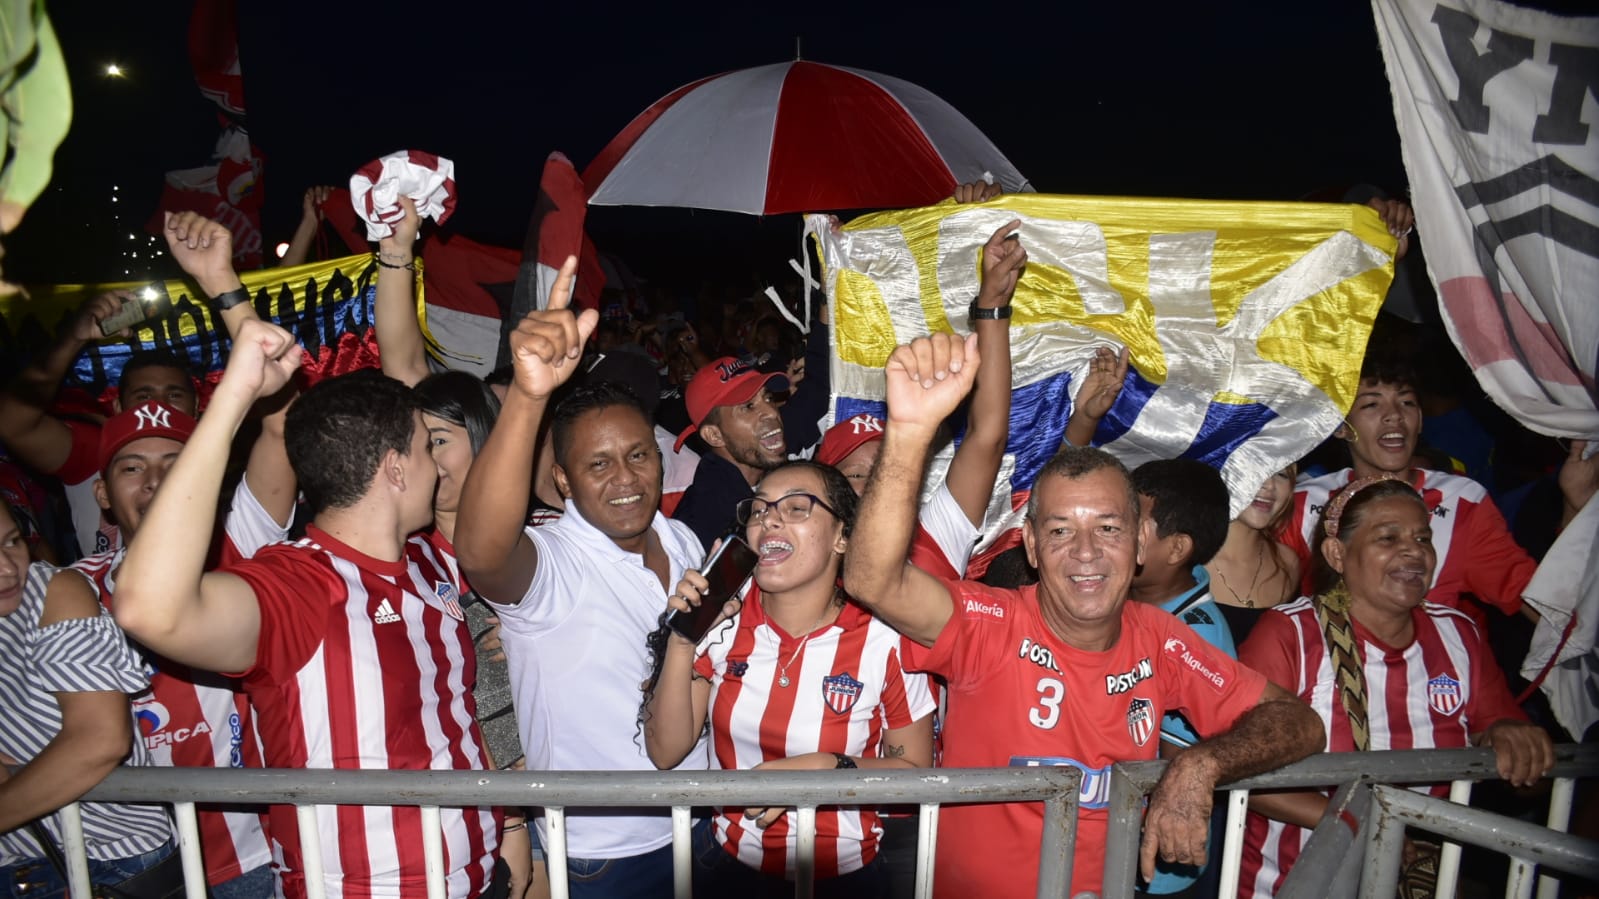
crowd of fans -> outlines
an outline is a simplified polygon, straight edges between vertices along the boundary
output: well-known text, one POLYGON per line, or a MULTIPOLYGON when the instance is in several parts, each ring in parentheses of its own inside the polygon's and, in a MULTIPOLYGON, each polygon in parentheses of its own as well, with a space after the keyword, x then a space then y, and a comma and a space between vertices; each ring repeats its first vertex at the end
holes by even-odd
MULTIPOLYGON (((1028 259, 1012 221, 987 241, 968 334, 937 334, 897 348, 886 365, 887 416, 854 415, 822 431, 829 400, 826 305, 806 333, 746 302, 694 323, 663 309, 569 310, 575 259, 562 270, 548 304, 515 325, 508 368, 486 379, 431 368, 414 308, 415 207, 377 247, 376 325, 382 367, 299 385, 300 348, 288 332, 258 318, 231 265, 231 235, 192 213, 167 220, 167 245, 233 337, 227 364, 200 414, 196 373, 175 356, 137 353, 122 370, 111 416, 67 414, 54 401, 66 371, 122 300, 100 296, 0 394, 0 717, 0 894, 37 897, 62 891, 60 809, 120 765, 451 770, 839 769, 1071 765, 1083 771, 1071 894, 1101 888, 1110 766, 1120 760, 1171 758, 1145 816, 1139 889, 1147 895, 1214 896, 1213 790, 1320 751, 1490 746, 1506 781, 1530 787, 1553 765, 1552 740, 1512 696, 1484 624, 1531 613, 1520 597, 1536 567, 1480 483, 1434 466, 1423 451, 1419 381, 1373 346, 1349 419, 1333 437, 1351 459, 1342 469, 1311 460, 1273 475, 1235 519, 1220 474, 1197 461, 1161 460, 1129 470, 1089 442, 1127 377, 1127 355, 1101 349, 1079 391, 1064 445, 1033 483, 1019 546, 990 559, 981 581, 966 578, 1005 452, 1010 415, 1009 302, 1028 259), (668 625, 707 596, 706 556, 739 539, 757 558, 751 582, 696 644, 668 625), (927 461, 963 404, 970 408, 946 478, 922 499, 927 461)), ((423 824, 416 808, 317 806, 322 876, 328 896, 425 896, 423 824)), ((934 881, 939 896, 1034 894, 1043 816, 1037 803, 946 806, 934 881)), ((658 897, 672 892, 671 820, 660 809, 566 809, 567 875, 574 895, 658 897)), ((199 813, 207 879, 215 897, 305 896, 306 867, 294 808, 207 807, 199 813)), ((531 896, 548 889, 539 809, 447 807, 442 813, 449 896, 531 896)), ((716 810, 693 830, 694 889, 702 895, 789 895, 799 850, 794 813, 768 807, 716 810)), ((881 897, 906 891, 906 818, 889 809, 835 808, 817 814, 817 895, 881 897)), ((91 877, 131 895, 157 895, 181 877, 165 808, 84 804, 91 877)), ((1256 795, 1249 820, 1241 895, 1272 896, 1329 802, 1315 792, 1256 795)), ((1558 472, 1559 528, 1599 489, 1599 463, 1575 446, 1558 472)), ((1396 235, 1408 235, 1409 208, 1373 200, 1396 235)), ((1406 859, 1423 872, 1433 855, 1418 839, 1406 859)), ((991 197, 982 184, 961 186, 956 203, 991 197)))

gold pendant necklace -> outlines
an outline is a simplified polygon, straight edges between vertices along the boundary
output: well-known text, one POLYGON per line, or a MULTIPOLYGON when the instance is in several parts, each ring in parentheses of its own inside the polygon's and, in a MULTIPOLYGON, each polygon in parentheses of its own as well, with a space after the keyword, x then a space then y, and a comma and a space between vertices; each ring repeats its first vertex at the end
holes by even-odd
POLYGON ((781 666, 778 684, 780 688, 790 687, 791 681, 786 672, 803 650, 809 640, 822 625, 827 616, 828 611, 824 610, 823 614, 801 640, 787 662, 781 666))
POLYGON ((1244 606, 1252 609, 1257 607, 1254 598, 1254 592, 1258 584, 1266 558, 1266 551, 1264 543, 1257 541, 1258 559, 1256 571, 1250 583, 1248 594, 1240 594, 1228 581, 1220 565, 1216 566, 1216 573, 1228 590, 1233 592, 1235 599, 1244 606))

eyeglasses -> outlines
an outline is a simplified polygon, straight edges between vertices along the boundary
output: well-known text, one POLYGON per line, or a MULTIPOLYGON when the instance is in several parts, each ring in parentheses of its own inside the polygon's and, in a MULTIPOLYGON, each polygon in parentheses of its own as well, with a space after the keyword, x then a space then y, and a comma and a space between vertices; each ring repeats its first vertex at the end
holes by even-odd
POLYGON ((819 506, 837 518, 841 517, 836 510, 819 497, 808 493, 794 493, 771 502, 757 498, 750 498, 740 501, 735 508, 735 520, 740 528, 746 528, 753 522, 763 523, 774 509, 780 521, 791 524, 802 522, 810 517, 815 507, 819 506))

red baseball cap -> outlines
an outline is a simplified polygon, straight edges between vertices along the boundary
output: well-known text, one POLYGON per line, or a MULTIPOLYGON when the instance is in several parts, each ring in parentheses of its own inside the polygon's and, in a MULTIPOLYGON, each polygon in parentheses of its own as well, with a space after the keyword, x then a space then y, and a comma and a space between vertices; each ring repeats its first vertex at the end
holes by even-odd
POLYGON ((884 438, 884 422, 869 413, 859 413, 829 428, 823 437, 814 460, 823 464, 836 466, 862 445, 884 438))
POLYGON ((196 427, 196 419, 166 404, 150 401, 125 410, 109 419, 102 425, 99 458, 102 471, 108 466, 118 451, 133 441, 149 437, 160 437, 186 443, 196 427))
POLYGON ((769 387, 776 392, 786 391, 790 384, 784 374, 760 372, 757 368, 757 360, 727 356, 718 359, 701 368, 692 378, 685 391, 685 405, 691 423, 677 438, 674 449, 680 449, 689 436, 696 432, 713 409, 722 406, 739 404, 747 401, 763 388, 769 387))

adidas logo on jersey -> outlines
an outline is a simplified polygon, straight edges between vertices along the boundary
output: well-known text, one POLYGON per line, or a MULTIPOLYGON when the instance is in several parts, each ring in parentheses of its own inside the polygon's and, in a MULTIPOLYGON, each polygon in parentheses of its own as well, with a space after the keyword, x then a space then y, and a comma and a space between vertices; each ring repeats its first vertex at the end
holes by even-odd
POLYGON ((381 600, 373 616, 374 623, 381 624, 395 623, 401 621, 401 616, 396 613, 389 600, 385 598, 381 600))

